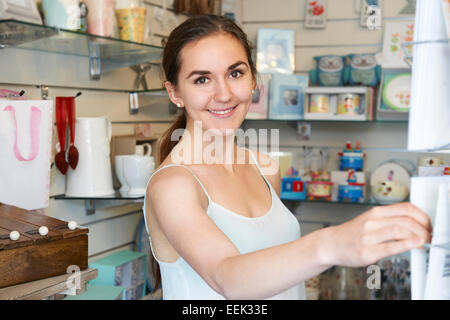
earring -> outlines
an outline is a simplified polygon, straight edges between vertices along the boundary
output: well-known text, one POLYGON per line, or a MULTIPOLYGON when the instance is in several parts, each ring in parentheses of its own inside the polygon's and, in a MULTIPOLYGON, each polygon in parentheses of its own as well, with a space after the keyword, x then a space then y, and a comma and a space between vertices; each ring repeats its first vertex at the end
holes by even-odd
POLYGON ((252 90, 251 92, 253 96, 255 92, 255 91, 256 90, 252 90))
POLYGON ((176 104, 178 108, 181 108, 181 104, 179 103, 176 104))

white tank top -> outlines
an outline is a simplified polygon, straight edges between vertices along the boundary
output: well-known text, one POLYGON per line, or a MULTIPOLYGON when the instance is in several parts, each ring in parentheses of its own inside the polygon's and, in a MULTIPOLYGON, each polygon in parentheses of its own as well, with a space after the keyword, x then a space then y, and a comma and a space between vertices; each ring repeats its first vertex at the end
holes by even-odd
MULTIPOLYGON (((298 239, 301 235, 300 226, 298 221, 282 202, 264 175, 252 152, 249 150, 253 160, 268 186, 271 192, 272 204, 268 212, 263 216, 252 218, 243 216, 225 208, 212 200, 202 183, 189 167, 178 164, 169 164, 160 168, 153 173, 149 180, 160 170, 173 166, 181 166, 190 171, 204 191, 208 199, 209 203, 206 213, 233 243, 242 255, 247 253, 282 244, 298 239)), ((150 245, 153 256, 159 264, 161 275, 162 291, 164 300, 173 299, 203 300, 226 299, 210 287, 199 275, 181 256, 174 262, 165 262, 157 259, 152 248, 150 236, 150 245)), ((269 298, 285 300, 306 299, 304 281, 287 290, 269 298)), ((148 232, 145 210, 145 199, 144 201, 144 214, 145 224, 148 232)))

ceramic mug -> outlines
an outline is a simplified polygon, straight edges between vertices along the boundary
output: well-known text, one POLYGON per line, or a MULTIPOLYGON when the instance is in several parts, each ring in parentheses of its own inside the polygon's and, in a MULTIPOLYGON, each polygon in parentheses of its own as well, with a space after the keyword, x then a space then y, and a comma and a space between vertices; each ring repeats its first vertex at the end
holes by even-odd
POLYGON ((148 28, 146 18, 146 9, 144 4, 142 0, 117 0, 116 2, 115 13, 119 30, 119 35, 121 40, 130 41, 141 43, 144 42, 145 36, 148 32, 148 28))
POLYGON ((137 155, 146 156, 150 156, 152 151, 152 147, 150 143, 143 143, 145 144, 137 145, 136 146, 136 150, 135 154, 137 155), (145 150, 145 149, 147 149, 146 153, 145 150))
POLYGON ((329 111, 329 100, 328 95, 320 94, 312 94, 311 96, 310 107, 310 111, 308 112, 315 113, 328 113, 329 111))
POLYGON ((114 33, 115 25, 115 14, 114 10, 115 6, 115 0, 83 0, 86 5, 88 9, 88 13, 86 18, 87 26, 87 33, 101 36, 106 37, 113 37, 114 33))
POLYGON ((360 106, 360 98, 358 95, 354 94, 340 94, 338 97, 338 105, 337 114, 345 115, 353 115, 358 114, 360 106))
POLYGON ((123 175, 127 185, 129 186, 128 195, 145 195, 146 191, 147 184, 153 171, 155 167, 155 163, 153 157, 136 155, 128 155, 123 158, 123 175))
POLYGON ((59 28, 71 30, 79 30, 81 24, 80 13, 79 0, 42 0, 42 7, 44 12, 45 20, 46 25, 59 28))

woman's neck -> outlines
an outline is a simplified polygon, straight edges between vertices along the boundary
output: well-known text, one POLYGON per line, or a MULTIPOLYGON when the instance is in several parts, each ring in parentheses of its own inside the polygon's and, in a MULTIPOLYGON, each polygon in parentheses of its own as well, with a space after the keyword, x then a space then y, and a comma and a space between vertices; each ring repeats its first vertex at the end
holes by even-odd
POLYGON ((247 163, 245 151, 237 146, 234 133, 232 134, 223 135, 214 130, 205 130, 198 126, 188 126, 184 130, 178 143, 171 152, 172 162, 189 165, 190 164, 219 165, 230 171, 234 171, 235 165, 247 163))

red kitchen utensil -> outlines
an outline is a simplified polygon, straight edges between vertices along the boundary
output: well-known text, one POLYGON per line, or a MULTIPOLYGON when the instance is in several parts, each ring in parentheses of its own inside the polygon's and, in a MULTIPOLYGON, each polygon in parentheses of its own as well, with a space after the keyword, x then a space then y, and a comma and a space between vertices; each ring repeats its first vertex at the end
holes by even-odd
POLYGON ((60 150, 55 156, 55 164, 56 166, 62 174, 66 174, 68 168, 68 164, 65 158, 65 148, 67 125, 67 109, 66 107, 67 101, 66 97, 56 97, 55 102, 55 107, 56 123, 59 142, 60 146, 60 150))
POLYGON ((75 105, 75 98, 76 98, 81 95, 81 92, 78 92, 76 96, 71 99, 69 104, 68 105, 68 115, 70 134, 70 146, 68 152, 69 152, 68 156, 68 160, 69 164, 73 170, 75 170, 77 166, 79 158, 79 154, 77 149, 74 144, 75 136, 75 122, 76 118, 75 105))

